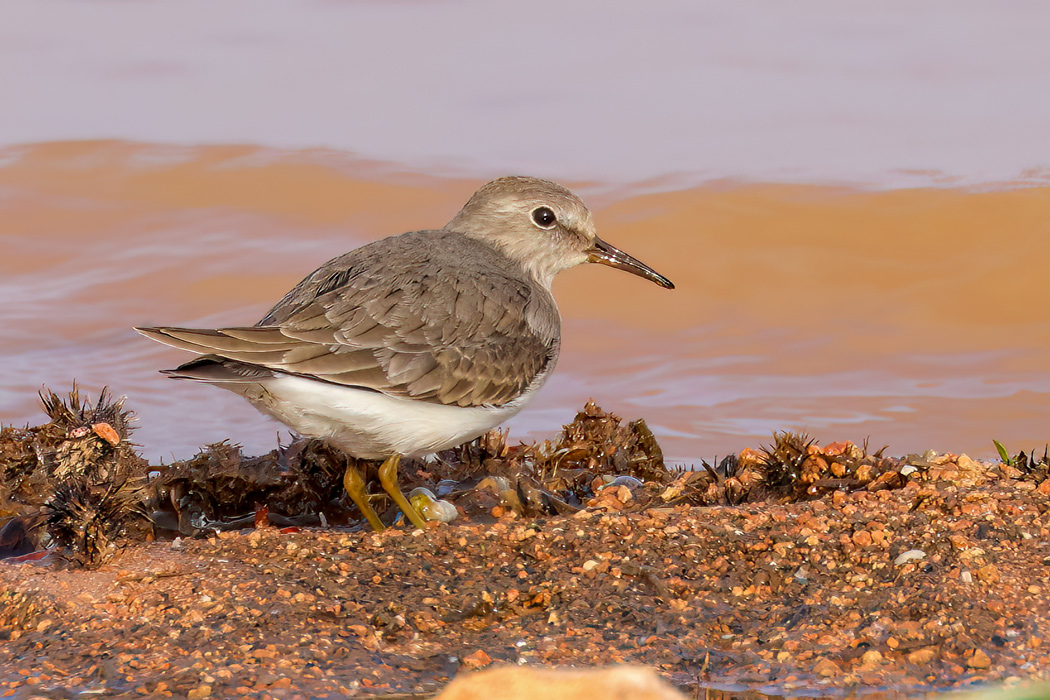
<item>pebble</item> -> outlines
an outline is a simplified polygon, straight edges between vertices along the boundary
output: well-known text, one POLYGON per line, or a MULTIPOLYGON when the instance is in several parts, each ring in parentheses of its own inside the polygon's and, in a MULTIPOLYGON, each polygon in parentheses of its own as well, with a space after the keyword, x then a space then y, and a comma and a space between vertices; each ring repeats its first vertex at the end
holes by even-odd
POLYGON ((917 549, 910 549, 900 554, 894 561, 894 565, 901 566, 913 561, 924 559, 927 555, 924 551, 917 549))
POLYGON ((187 694, 187 700, 201 700, 210 697, 212 693, 212 687, 207 684, 201 684, 191 689, 187 694))
MULTIPOLYGON (((131 545, 117 567, 88 572, 0 565, 0 625, 11 634, 0 648, 0 698, 14 683, 2 681, 31 654, 37 665, 18 680, 52 678, 35 687, 71 695, 100 683, 161 694, 161 682, 174 697, 229 697, 240 688, 260 697, 335 697, 368 687, 372 694, 410 694, 438 690, 450 674, 449 654, 459 658, 456 664, 601 665, 625 663, 647 664, 685 687, 710 648, 711 682, 772 682, 830 689, 854 685, 925 688, 951 686, 977 674, 988 681, 1050 674, 1044 641, 1030 633, 1048 625, 1047 587, 1032 572, 1050 564, 1042 545, 1050 535, 1050 517, 1036 495, 1001 477, 977 487, 930 481, 923 470, 903 489, 825 495, 820 501, 658 508, 660 491, 652 483, 634 493, 635 510, 485 521, 468 513, 451 525, 412 533, 394 528, 383 534, 308 528, 294 534, 268 529, 183 541, 179 550, 163 542, 131 545), (972 584, 964 590, 968 616, 958 618, 959 584, 972 573, 972 584)), ((959 472, 946 461, 940 467, 947 476, 959 472)))
POLYGON ((819 676, 826 678, 834 677, 842 674, 842 669, 833 661, 826 658, 822 658, 813 666, 813 672, 819 676))
POLYGON ((878 650, 867 650, 861 657, 861 665, 867 667, 878 667, 883 661, 883 656, 878 650))
POLYGON ((991 664, 991 659, 982 649, 976 649, 971 657, 967 661, 967 666, 974 669, 987 669, 991 664))

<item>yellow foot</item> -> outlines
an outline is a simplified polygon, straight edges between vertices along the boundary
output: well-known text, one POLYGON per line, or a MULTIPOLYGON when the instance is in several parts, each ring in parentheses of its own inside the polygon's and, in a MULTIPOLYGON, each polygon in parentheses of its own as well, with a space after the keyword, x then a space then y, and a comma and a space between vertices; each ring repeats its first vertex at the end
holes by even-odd
POLYGON ((446 523, 453 521, 458 517, 458 511, 454 505, 448 501, 437 499, 429 489, 421 487, 417 487, 410 492, 408 499, 424 519, 429 522, 438 521, 446 523))
POLYGON ((391 496, 408 519, 418 528, 427 529, 427 522, 410 503, 400 490, 398 483, 398 469, 401 459, 400 454, 394 454, 386 459, 379 468, 380 482, 386 492, 391 496))
POLYGON ((371 526, 376 531, 383 531, 385 527, 374 510, 369 503, 366 488, 366 483, 360 471, 352 462, 348 462, 344 475, 344 486, 349 496, 358 507, 371 526))

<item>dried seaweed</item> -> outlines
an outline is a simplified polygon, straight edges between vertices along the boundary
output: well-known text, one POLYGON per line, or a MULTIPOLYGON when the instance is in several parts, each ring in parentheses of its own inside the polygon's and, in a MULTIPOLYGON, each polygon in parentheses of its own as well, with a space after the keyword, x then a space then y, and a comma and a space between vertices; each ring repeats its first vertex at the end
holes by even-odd
MULTIPOLYGON (((43 508, 49 536, 71 563, 94 567, 110 558, 148 507, 156 533, 196 535, 257 524, 352 524, 361 516, 344 493, 342 479, 349 458, 318 440, 300 439, 261 456, 247 457, 238 445, 226 441, 206 446, 194 457, 154 468, 159 475, 146 487, 146 465, 128 440, 131 415, 104 390, 93 405, 75 388, 66 398, 44 389, 40 397, 51 422, 38 428, 0 430, 0 500, 9 511, 26 515, 43 508)), ((900 463, 847 442, 822 447, 802 433, 776 432, 771 445, 761 450, 746 449, 694 471, 666 464, 659 444, 643 420, 626 422, 589 401, 554 441, 509 445, 506 431, 495 430, 433 459, 405 459, 400 473, 404 488, 425 487, 469 517, 493 519, 510 510, 529 518, 571 513, 585 507, 619 510, 813 499, 834 490, 894 488, 906 483, 900 463)), ((376 464, 357 462, 368 478, 374 477, 376 464)), ((374 483, 370 487, 378 504, 387 497, 374 483)), ((397 510, 387 501, 386 521, 397 518, 397 510)))
POLYGON ((345 521, 342 480, 347 458, 316 440, 297 440, 290 445, 256 457, 244 457, 239 445, 225 441, 205 446, 193 458, 176 462, 163 468, 157 487, 159 510, 173 509, 178 524, 172 529, 187 535, 225 528, 229 523, 252 517, 259 507, 265 506, 273 519, 314 516, 314 522, 322 512, 328 521, 345 521))
POLYGON ((105 387, 94 404, 75 386, 65 398, 46 388, 40 391, 41 404, 51 421, 35 428, 0 430, 0 499, 6 512, 32 526, 23 526, 23 549, 27 543, 37 546, 46 540, 75 565, 97 566, 106 561, 114 550, 114 541, 126 535, 132 521, 142 522, 147 465, 128 440, 133 415, 124 409, 124 399, 113 400, 105 387), (46 524, 46 533, 40 533, 38 526, 46 524))
POLYGON ((48 514, 48 532, 63 558, 75 565, 86 568, 96 568, 109 561, 118 550, 118 543, 128 535, 128 530, 133 521, 147 517, 143 507, 146 482, 144 478, 125 473, 103 482, 94 483, 83 475, 77 475, 59 484, 47 504, 48 514))

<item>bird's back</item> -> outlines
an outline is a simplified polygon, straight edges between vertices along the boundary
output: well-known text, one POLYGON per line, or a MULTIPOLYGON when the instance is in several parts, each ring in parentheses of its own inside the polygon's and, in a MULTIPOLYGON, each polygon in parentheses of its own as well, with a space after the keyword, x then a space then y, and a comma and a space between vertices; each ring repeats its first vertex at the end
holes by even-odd
MULTIPOLYGON (((234 328, 200 331, 188 329, 157 329, 151 336, 163 342, 207 354, 209 361, 226 365, 231 379, 254 379, 258 368, 308 377, 331 383, 375 390, 389 395, 457 406, 501 405, 514 401, 553 370, 560 342, 560 318, 550 291, 530 278, 527 272, 488 244, 453 232, 434 230, 409 233, 371 243, 325 263, 296 286, 252 328, 234 328)), ((215 382, 216 366, 194 361, 178 369, 192 368, 199 379, 215 382)))

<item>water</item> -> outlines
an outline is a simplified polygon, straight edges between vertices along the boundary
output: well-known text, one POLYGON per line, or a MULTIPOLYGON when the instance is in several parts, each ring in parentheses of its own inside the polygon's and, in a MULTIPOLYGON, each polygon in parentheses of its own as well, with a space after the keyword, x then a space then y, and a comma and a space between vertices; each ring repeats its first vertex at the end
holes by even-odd
POLYGON ((130 3, 123 0, 5 0, 0 25, 0 142, 9 143, 108 138, 179 144, 258 144, 295 150, 313 147, 345 149, 362 157, 433 172, 457 171, 485 178, 510 172, 540 173, 552 178, 636 185, 643 180, 745 178, 755 181, 836 182, 921 185, 1046 180, 1050 102, 1042 88, 1050 63, 1050 48, 1044 40, 1050 7, 1035 1, 1012 3, 1008 13, 997 2, 892 0, 860 6, 827 0, 738 4, 663 0, 651 3, 535 1, 512 8, 482 0, 374 2, 248 0, 130 3))
POLYGON ((859 9, 830 2, 731 4, 664 2, 654 6, 533 3, 513 11, 486 3, 252 2, 151 4, 53 1, 0 3, 0 251, 1 423, 40 423, 35 393, 42 383, 61 391, 75 379, 92 394, 109 384, 141 417, 137 439, 150 457, 185 457, 205 442, 231 437, 253 450, 271 449, 280 428, 227 392, 169 381, 155 373, 188 357, 140 338, 129 329, 135 324, 210 325, 252 323, 304 274, 336 254, 382 236, 446 223, 477 185, 493 175, 523 171, 572 185, 593 208, 602 235, 677 282, 674 292, 595 265, 563 274, 554 287, 565 318, 563 357, 553 379, 511 426, 516 437, 551 437, 588 397, 629 419, 644 415, 673 459, 691 462, 766 442, 772 429, 804 429, 823 441, 850 439, 901 454, 930 448, 992 457, 994 437, 1015 450, 1041 447, 1047 439, 1050 328, 1041 261, 1050 253, 1049 98, 1042 87, 1050 52, 1041 35, 1050 7, 1028 2, 1003 13, 994 3, 884 3, 859 9))

